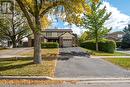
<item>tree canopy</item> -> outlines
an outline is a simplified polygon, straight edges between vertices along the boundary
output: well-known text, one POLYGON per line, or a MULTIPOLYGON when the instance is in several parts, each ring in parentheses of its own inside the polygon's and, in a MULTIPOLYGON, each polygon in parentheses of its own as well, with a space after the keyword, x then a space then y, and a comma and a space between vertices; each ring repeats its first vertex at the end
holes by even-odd
MULTIPOLYGON (((16 1, 15 5, 16 3, 21 9, 23 13, 26 18, 29 25, 34 35, 34 63, 40 63, 42 62, 41 57, 41 52, 40 54, 41 45, 40 47, 41 41, 41 39, 40 38, 42 29, 45 29, 47 24, 47 27, 50 24, 48 18, 49 18, 49 14, 54 15, 71 24, 77 24, 77 25, 81 23, 81 18, 83 13, 87 13, 90 14, 92 13, 91 8, 88 4, 89 1, 94 1, 92 2, 97 3, 100 1, 98 0, 15 0, 16 1)), ((11 0, 11 1, 15 1, 13 0, 11 0)))
MULTIPOLYGON (((23 6, 24 8, 23 7, 24 12, 26 12, 26 15, 30 16, 29 15, 30 15, 34 17, 36 16, 36 14, 40 15, 41 18, 44 17, 44 21, 41 21, 43 22, 41 23, 46 22, 45 24, 47 23, 48 19, 48 14, 51 14, 56 15, 62 19, 64 20, 62 21, 67 21, 67 22, 76 24, 80 23, 80 18, 82 13, 86 11, 89 13, 91 12, 91 10, 87 3, 86 4, 86 0, 25 0, 19 1, 21 0, 16 0, 21 7, 23 6), (27 13, 31 13, 28 15, 27 13)), ((97 2, 97 0, 94 1, 97 2)), ((44 24, 43 28, 45 26, 44 24)))
POLYGON ((130 23, 127 28, 126 26, 123 31, 124 31, 125 34, 124 35, 122 40, 121 47, 125 49, 128 48, 130 48, 130 23))
POLYGON ((105 27, 104 26, 105 21, 108 20, 109 16, 110 18, 111 13, 107 13, 106 11, 106 7, 104 5, 104 8, 100 8, 100 7, 102 3, 100 0, 92 0, 89 2, 91 10, 91 14, 89 13, 85 13, 82 20, 83 20, 82 27, 83 25, 85 29, 86 28, 90 33, 92 37, 96 42, 96 49, 98 52, 98 43, 100 39, 110 31, 110 29, 108 29, 105 27))
POLYGON ((79 41, 81 43, 87 40, 91 40, 92 38, 91 33, 88 31, 86 31, 80 36, 79 41))
POLYGON ((25 18, 22 14, 16 13, 13 14, 14 16, 6 14, 7 15, 4 15, 0 14, 0 37, 1 41, 8 40, 6 41, 11 41, 12 44, 10 45, 13 45, 14 48, 17 47, 20 42, 23 38, 27 37, 32 34, 25 18))

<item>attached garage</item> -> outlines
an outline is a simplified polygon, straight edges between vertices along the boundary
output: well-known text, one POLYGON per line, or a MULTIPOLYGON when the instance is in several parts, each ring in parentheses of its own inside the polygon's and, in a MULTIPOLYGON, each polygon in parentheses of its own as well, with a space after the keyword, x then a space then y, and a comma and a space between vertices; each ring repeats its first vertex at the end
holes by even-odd
POLYGON ((74 35, 70 33, 66 33, 68 32, 65 33, 60 36, 60 40, 59 43, 60 41, 60 46, 63 47, 71 47, 76 46, 75 43, 76 45, 75 39, 76 39, 74 35))
POLYGON ((64 39, 63 42, 63 47, 72 47, 72 39, 64 39))

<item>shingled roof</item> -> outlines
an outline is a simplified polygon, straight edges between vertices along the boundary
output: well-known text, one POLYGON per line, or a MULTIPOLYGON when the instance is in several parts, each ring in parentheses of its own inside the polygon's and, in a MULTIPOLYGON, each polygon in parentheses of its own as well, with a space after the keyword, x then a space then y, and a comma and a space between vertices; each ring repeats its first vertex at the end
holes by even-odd
POLYGON ((45 32, 72 32, 72 30, 70 29, 46 29, 45 32))

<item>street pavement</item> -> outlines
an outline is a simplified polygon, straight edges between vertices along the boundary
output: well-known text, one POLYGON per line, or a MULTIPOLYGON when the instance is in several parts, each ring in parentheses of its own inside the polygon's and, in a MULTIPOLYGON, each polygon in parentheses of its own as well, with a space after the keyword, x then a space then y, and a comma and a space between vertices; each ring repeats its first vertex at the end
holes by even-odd
POLYGON ((48 85, 38 84, 37 85, 33 84, 30 85, 22 84, 13 85, 9 84, 0 84, 0 87, 130 87, 130 83, 124 82, 126 83, 91 83, 81 82, 79 83, 72 83, 74 84, 70 83, 56 84, 54 84, 50 85, 52 84, 48 85))

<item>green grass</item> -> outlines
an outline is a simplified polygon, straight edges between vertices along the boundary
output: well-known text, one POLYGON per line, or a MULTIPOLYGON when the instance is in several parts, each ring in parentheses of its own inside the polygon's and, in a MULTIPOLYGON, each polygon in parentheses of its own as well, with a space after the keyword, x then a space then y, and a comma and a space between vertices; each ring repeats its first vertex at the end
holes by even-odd
POLYGON ((53 77, 54 76, 55 64, 56 63, 55 58, 51 59, 44 59, 42 64, 33 64, 33 59, 29 59, 30 58, 26 59, 12 60, 0 60, 0 76, 49 76, 53 77))
POLYGON ((119 52, 109 53, 98 51, 91 50, 87 49, 85 49, 87 53, 88 52, 90 55, 97 56, 130 56, 130 54, 123 53, 119 52))
MULTIPOLYGON (((43 58, 43 63, 41 64, 35 64, 33 63, 33 59, 31 58, 17 59, 16 61, 16 58, 6 59, 0 59, 0 76, 47 76, 54 77, 54 72, 55 70, 57 57, 59 53, 59 49, 42 49, 41 51, 43 58)), ((27 52, 26 53, 24 52, 20 54, 22 55, 26 55, 33 56, 33 50, 31 52, 27 52)))
POLYGON ((120 66, 126 69, 129 69, 130 71, 130 58, 107 58, 103 60, 106 60, 112 63, 120 66))

